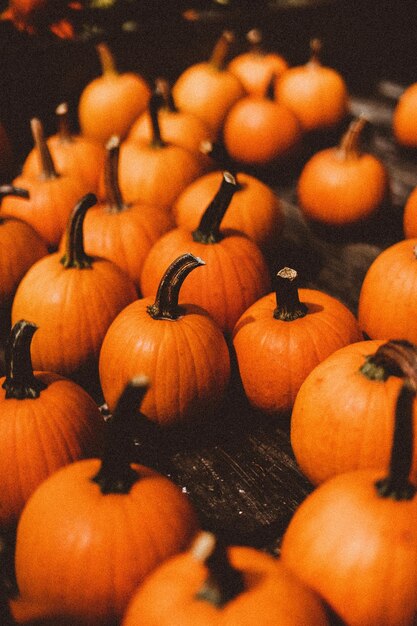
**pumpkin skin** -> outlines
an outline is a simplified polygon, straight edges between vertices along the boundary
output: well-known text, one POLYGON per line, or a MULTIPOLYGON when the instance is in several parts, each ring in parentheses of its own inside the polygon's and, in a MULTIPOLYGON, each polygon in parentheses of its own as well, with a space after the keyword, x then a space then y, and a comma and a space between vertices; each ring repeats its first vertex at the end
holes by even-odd
POLYGON ((407 239, 398 242, 383 250, 372 262, 366 273, 360 290, 358 308, 358 318, 361 330, 371 339, 406 339, 413 343, 417 343, 417 330, 415 322, 415 295, 417 288, 417 262, 416 253, 417 239, 407 239), (396 306, 387 306, 387 294, 390 300, 396 306))
POLYGON ((134 626, 140 623, 144 626, 169 626, 175 623, 184 626, 216 626, 221 624, 228 625, 251 626, 255 623, 259 626, 293 626, 297 624, 304 624, 326 626, 328 622, 324 609, 316 595, 299 581, 281 562, 266 554, 252 548, 240 546, 232 546, 227 549, 230 564, 244 576, 245 590, 222 606, 218 607, 195 597, 208 577, 208 568, 203 562, 199 562, 190 551, 171 558, 153 572, 133 597, 122 622, 122 626, 134 626))
POLYGON ((417 238, 417 187, 412 190, 407 199, 404 207, 403 216, 403 229, 405 238, 410 239, 417 238))
MULTIPOLYGON (((384 343, 378 339, 354 343, 340 349, 316 366, 302 384, 295 401, 291 416, 291 443, 297 461, 302 471, 313 484, 318 485, 336 474, 359 469, 383 469, 388 468, 394 423, 395 405, 402 382, 399 376, 389 375, 386 380, 373 378, 360 370, 384 343)), ((410 475, 417 483, 417 454, 410 475)), ((417 405, 414 401, 414 420, 417 420, 417 405)))
POLYGON ((361 339, 357 322, 352 313, 340 302, 326 293, 310 289, 298 289, 299 298, 306 309, 305 315, 296 319, 285 320, 274 318, 274 312, 281 301, 274 291, 254 302, 241 316, 233 329, 233 344, 236 354, 239 371, 245 393, 250 403, 258 409, 266 413, 284 413, 291 410, 300 387, 307 376, 318 364, 333 352, 345 345, 361 339))
POLYGON ((397 142, 404 147, 413 148, 417 147, 417 126, 415 121, 417 108, 417 83, 413 83, 407 87, 400 97, 394 109, 392 119, 392 128, 394 136, 397 142))

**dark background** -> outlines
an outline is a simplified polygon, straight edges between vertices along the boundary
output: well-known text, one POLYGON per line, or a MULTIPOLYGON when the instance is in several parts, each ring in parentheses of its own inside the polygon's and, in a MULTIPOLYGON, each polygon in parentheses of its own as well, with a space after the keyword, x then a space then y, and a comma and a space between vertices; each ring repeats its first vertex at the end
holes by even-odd
MULTIPOLYGON (((215 2, 164 0, 149 2, 130 0, 128 16, 109 12, 101 19, 106 38, 114 53, 120 70, 133 70, 141 73, 150 81, 161 74, 172 81, 188 65, 208 58, 215 41, 224 27, 233 28, 238 36, 233 54, 244 48, 244 33, 254 26, 260 27, 264 35, 265 46, 283 54, 291 65, 305 63, 308 58, 310 37, 320 37, 323 41, 323 62, 340 70, 353 93, 372 94, 381 78, 407 85, 417 80, 417 9, 415 0, 339 0, 305 1, 296 6, 283 6, 284 2, 240 1, 222 7, 215 2), (188 8, 195 8, 201 13, 198 21, 186 21, 182 13, 188 8), (120 24, 126 19, 136 22, 136 30, 132 32, 123 31, 120 24)), ((30 118, 36 116, 43 120, 47 134, 55 132, 54 109, 61 101, 70 103, 73 125, 77 126, 76 106, 82 89, 100 70, 94 47, 95 38, 66 41, 51 37, 30 36, 18 31, 8 22, 0 22, 0 117, 13 143, 18 165, 32 146, 29 124, 30 118)), ((7 3, 3 0, 0 7, 7 3)))

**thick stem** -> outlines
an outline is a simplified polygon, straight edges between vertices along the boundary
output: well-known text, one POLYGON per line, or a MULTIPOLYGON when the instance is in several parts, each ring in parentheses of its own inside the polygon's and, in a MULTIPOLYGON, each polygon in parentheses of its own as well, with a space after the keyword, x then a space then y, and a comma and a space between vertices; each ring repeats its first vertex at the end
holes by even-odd
POLYGON ((100 42, 95 46, 100 62, 102 70, 102 73, 104 76, 109 75, 117 75, 118 73, 115 62, 114 57, 106 43, 100 42))
POLYGON ((91 480, 98 484, 102 494, 125 494, 129 492, 134 484, 140 480, 140 475, 131 466, 131 450, 129 444, 135 425, 139 419, 137 412, 149 387, 149 379, 145 376, 138 376, 126 386, 118 402, 112 417, 107 424, 107 430, 105 443, 99 471, 91 480))
POLYGON ((107 154, 107 158, 105 162, 104 177, 105 190, 106 200, 110 211, 115 213, 123 211, 126 207, 122 195, 119 184, 118 175, 119 162, 120 144, 120 138, 117 136, 112 136, 108 141, 106 145, 107 154))
POLYGON ((18 187, 16 187, 10 184, 4 184, 0 186, 0 202, 4 197, 9 196, 14 196, 29 199, 30 195, 28 190, 18 187))
POLYGON ((199 266, 205 265, 204 261, 190 253, 185 253, 172 262, 164 274, 160 282, 157 292, 154 304, 148 306, 147 309, 148 314, 155 319, 163 319, 174 320, 182 315, 183 310, 178 304, 179 296, 179 292, 186 277, 192 270, 199 266))
POLYGON ((416 487, 411 483, 409 478, 413 459, 413 440, 414 436, 413 429, 413 407, 416 394, 416 389, 415 380, 411 381, 407 377, 400 391, 396 407, 394 432, 389 471, 388 475, 376 482, 375 487, 379 496, 383 498, 390 498, 396 500, 411 500, 416 492, 416 487))
POLYGON ((277 305, 273 313, 273 318, 285 321, 292 321, 305 316, 308 312, 307 306, 299 300, 298 287, 298 273, 293 269, 288 267, 284 267, 276 274, 276 285, 275 292, 277 305))
POLYGON ((164 103, 162 98, 160 94, 154 91, 150 98, 148 108, 151 121, 152 131, 151 146, 158 148, 164 147, 166 145, 162 138, 160 129, 159 120, 159 110, 164 103))
POLYGON ((37 398, 42 390, 46 388, 46 384, 34 376, 30 352, 32 337, 38 327, 33 323, 25 320, 21 320, 12 327, 9 339, 6 346, 6 375, 2 386, 6 391, 5 397, 18 399, 20 400, 37 398))
POLYGON ((65 252, 60 261, 66 269, 72 268, 83 269, 91 268, 93 259, 87 255, 84 248, 83 227, 84 218, 88 209, 97 203, 97 197, 92 192, 82 197, 73 210, 66 229, 65 252))
POLYGON ((361 116, 351 122, 347 130, 342 137, 339 147, 339 153, 342 159, 357 158, 360 156, 361 152, 360 145, 360 141, 363 129, 367 123, 367 119, 363 116, 361 116))
POLYGON ((215 196, 202 215, 198 228, 191 233, 194 241, 206 244, 218 243, 222 238, 220 227, 221 222, 234 194, 239 188, 235 178, 230 172, 226 171, 223 174, 222 182, 215 196))
POLYGON ((365 361, 358 371, 371 380, 386 380, 390 375, 403 377, 407 377, 417 382, 417 346, 405 340, 392 340, 381 345, 374 354, 367 356, 365 361))
POLYGON ((235 40, 234 33, 229 30, 225 30, 217 41, 213 49, 211 56, 208 63, 216 69, 220 71, 224 70, 226 59, 229 52, 230 46, 235 40))
POLYGON ((39 177, 43 180, 50 180, 58 178, 60 176, 57 172, 48 146, 44 136, 44 132, 42 122, 37 118, 32 118, 31 123, 31 129, 36 149, 38 153, 39 157, 40 172, 39 177))
POLYGON ((223 142, 218 140, 214 141, 210 141, 209 139, 204 139, 199 146, 199 151, 203 154, 209 157, 215 161, 219 169, 230 172, 236 179, 237 173, 235 163, 227 151, 223 142))
POLYGON ((168 111, 174 113, 178 112, 173 96, 172 91, 169 84, 167 80, 159 76, 155 81, 155 92, 160 95, 164 104, 164 108, 168 111))
POLYGON ((196 599, 208 602, 216 607, 220 608, 239 595, 245 590, 244 579, 241 572, 232 567, 228 558, 226 547, 217 540, 212 533, 206 532, 201 532, 198 536, 191 549, 192 554, 196 560, 204 562, 208 570, 208 575, 203 585, 196 595, 196 599))
POLYGON ((56 107, 55 112, 57 118, 58 128, 58 135, 60 142, 65 143, 73 143, 73 136, 71 132, 69 119, 68 106, 65 101, 56 107))

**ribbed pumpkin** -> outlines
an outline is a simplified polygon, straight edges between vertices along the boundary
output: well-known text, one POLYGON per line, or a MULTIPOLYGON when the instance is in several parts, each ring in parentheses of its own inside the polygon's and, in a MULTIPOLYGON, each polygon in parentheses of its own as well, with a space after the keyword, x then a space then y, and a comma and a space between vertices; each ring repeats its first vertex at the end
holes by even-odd
POLYGON ((192 300, 178 300, 183 282, 190 272, 205 263, 200 259, 187 253, 174 260, 166 270, 162 278, 155 298, 149 297, 140 299, 124 309, 116 318, 107 332, 101 349, 99 365, 101 387, 107 404, 113 409, 121 390, 129 379, 139 372, 145 373, 155 383, 149 388, 140 409, 149 419, 165 425, 194 421, 198 422, 210 419, 221 404, 228 386, 230 373, 230 359, 227 344, 219 327, 204 311, 193 305, 192 300))
POLYGON ((230 172, 224 172, 222 181, 217 193, 208 206, 201 218, 198 228, 192 231, 181 228, 175 228, 161 237, 151 249, 145 261, 140 282, 141 293, 146 296, 155 295, 161 278, 168 264, 179 255, 189 252, 205 260, 206 265, 198 272, 190 276, 182 288, 182 296, 184 300, 194 303, 206 309, 226 334, 230 334, 237 319, 250 304, 269 291, 270 285, 270 275, 265 259, 257 245, 244 235, 220 228, 222 219, 238 186, 236 180, 230 172))
POLYGON ((108 626, 119 623, 132 594, 152 570, 164 560, 187 548, 198 527, 197 516, 188 499, 171 481, 147 467, 130 461, 133 446, 130 441, 141 425, 136 410, 147 387, 147 380, 141 377, 130 382, 122 394, 112 419, 108 424, 106 443, 102 457, 79 461, 57 471, 36 490, 25 507, 18 526, 16 545, 16 576, 19 596, 11 602, 12 614, 19 624, 35 618, 87 626, 108 626))
POLYGON ((217 624, 247 626, 294 626, 299 623, 311 626, 325 626, 329 623, 323 606, 317 595, 297 579, 281 562, 258 550, 244 546, 225 546, 209 532, 200 532, 189 550, 182 554, 170 558, 153 572, 134 596, 129 605, 121 626, 135 626, 140 623, 144 626, 168 626, 174 623, 183 626, 213 626, 217 624))
POLYGON ((346 306, 330 295, 318 290, 297 288, 297 271, 287 267, 280 270, 276 276, 275 291, 268 294, 254 303, 244 312, 236 323, 232 336, 240 375, 245 393, 252 405, 265 413, 284 413, 290 411, 302 383, 315 366, 335 351, 343 346, 361 339, 356 319, 346 306))

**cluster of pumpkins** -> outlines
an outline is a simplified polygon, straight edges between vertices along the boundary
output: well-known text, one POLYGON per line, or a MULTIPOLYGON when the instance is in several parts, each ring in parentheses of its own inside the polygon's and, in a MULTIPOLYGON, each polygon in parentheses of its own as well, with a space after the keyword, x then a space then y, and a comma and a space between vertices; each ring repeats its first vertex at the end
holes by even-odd
MULTIPOLYGON (((329 624, 332 612, 350 626, 412 625, 417 617, 415 494, 417 458, 413 453, 412 421, 417 383, 417 328, 414 321, 416 244, 411 235, 378 255, 362 285, 358 318, 330 294, 297 286, 297 269, 285 267, 271 277, 269 257, 282 231, 284 216, 278 197, 265 183, 244 171, 244 165, 266 165, 287 157, 305 133, 334 127, 345 119, 349 109, 347 89, 339 73, 320 64, 318 41, 312 42, 312 58, 305 66, 289 68, 282 57, 262 51, 258 32, 250 33, 253 49, 225 64, 232 35, 228 30, 219 37, 210 60, 188 67, 171 88, 160 78, 153 91, 137 73, 118 73, 108 46, 97 46, 104 73, 86 86, 79 103, 80 135, 71 134, 66 105, 57 108, 58 134, 45 139, 41 120, 30 120, 35 145, 15 180, 0 187, 1 305, 12 315, 1 390, 0 524, 3 535, 15 535, 15 571, 18 592, 7 603, 14 623, 45 625, 143 626, 329 624), (198 517, 186 495, 167 478, 131 460, 130 441, 142 423, 156 422, 161 428, 210 420, 229 391, 234 367, 250 405, 269 415, 291 414, 291 441, 299 466, 316 488, 297 510, 285 533, 279 560, 249 547, 227 547, 199 527, 198 517), (106 424, 89 391, 96 376, 112 416, 106 424)), ((365 219, 379 208, 389 188, 383 163, 360 150, 360 134, 365 122, 361 117, 348 127, 339 146, 318 152, 305 166, 299 180, 300 207, 307 217, 336 226, 365 219)))

